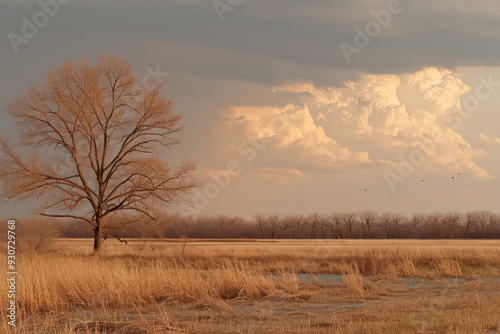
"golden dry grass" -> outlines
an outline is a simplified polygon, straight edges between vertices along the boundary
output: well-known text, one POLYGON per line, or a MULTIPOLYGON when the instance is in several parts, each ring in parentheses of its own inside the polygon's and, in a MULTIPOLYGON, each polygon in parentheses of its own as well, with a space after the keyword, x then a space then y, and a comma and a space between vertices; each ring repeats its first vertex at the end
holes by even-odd
MULTIPOLYGON (((183 243, 180 239, 168 240, 153 239, 149 240, 136 239, 131 241, 126 246, 114 241, 105 245, 104 254, 108 257, 118 256, 122 258, 126 256, 138 259, 166 258, 176 263, 197 265, 201 267, 207 267, 229 261, 235 261, 246 266, 255 266, 267 272, 279 271, 284 272, 298 272, 318 274, 343 274, 347 268, 355 267, 363 275, 385 277, 431 277, 442 276, 447 277, 500 276, 500 241, 496 240, 309 240, 215 241, 188 240, 183 243)), ((82 239, 75 240, 67 239, 60 239, 52 245, 59 253, 76 255, 81 254, 91 254, 91 241, 82 239)))
MULTIPOLYGON (((419 299, 412 301, 416 292, 390 283, 401 277, 500 277, 500 241, 383 241, 361 240, 321 241, 253 241, 209 242, 186 240, 181 242, 134 240, 127 246, 108 241, 101 256, 90 256, 91 241, 60 239, 44 248, 46 253, 26 252, 18 256, 18 297, 20 322, 16 333, 112 333, 219 332, 223 329, 236 333, 242 322, 253 328, 252 332, 292 332, 298 328, 306 332, 330 332, 336 330, 347 333, 360 333, 471 332, 484 333, 487 326, 493 334, 500 324, 492 312, 499 312, 498 286, 470 285, 445 298, 437 298, 434 290, 418 290, 419 299), (264 303, 284 304, 298 310, 309 305, 332 305, 340 302, 367 303, 358 308, 321 314, 315 311, 292 316, 263 311, 257 315, 248 315, 264 303), (299 279, 295 273, 341 274, 344 282, 332 285, 318 281, 306 282, 299 279), (367 301, 382 299, 391 295, 391 300, 373 309, 367 301), (438 309, 436 316, 423 321, 421 308, 427 310, 438 309), (183 310, 187 317, 176 315, 176 311, 183 310), (472 299, 463 296, 475 292, 472 299), (481 289, 489 291, 486 295, 480 293, 481 289), (239 312, 241 305, 249 308, 239 312), (373 276, 370 281, 362 276, 373 276)), ((0 295, 0 307, 7 308, 6 292, 0 295)), ((6 257, 2 254, 0 265, 5 265, 6 257)), ((0 331, 4 332, 10 329, 4 324, 0 331)))

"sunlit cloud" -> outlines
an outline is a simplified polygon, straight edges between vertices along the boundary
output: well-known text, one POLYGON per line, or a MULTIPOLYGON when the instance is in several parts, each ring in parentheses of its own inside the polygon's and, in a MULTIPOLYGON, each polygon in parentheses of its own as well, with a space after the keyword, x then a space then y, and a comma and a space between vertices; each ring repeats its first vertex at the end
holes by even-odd
POLYGON ((500 138, 496 137, 493 136, 489 137, 482 133, 478 135, 480 140, 485 144, 495 146, 500 146, 500 138))
MULTIPOLYGON (((428 172, 436 168, 454 171, 467 171, 479 176, 488 176, 487 172, 473 161, 486 153, 470 145, 448 121, 449 111, 461 107, 461 98, 471 89, 452 71, 442 68, 425 68, 417 72, 397 75, 362 75, 358 81, 345 82, 343 87, 317 87, 312 83, 298 83, 276 87, 273 91, 277 94, 287 94, 291 96, 289 104, 282 107, 241 106, 233 107, 227 117, 231 122, 244 125, 247 137, 254 138, 273 138, 271 147, 284 156, 284 160, 293 161, 292 155, 300 159, 303 166, 305 158, 310 165, 334 168, 338 162, 358 165, 377 162, 386 164, 388 168, 399 163, 400 158, 426 143, 432 146, 433 152, 427 156, 421 167, 428 172), (286 120, 279 127, 272 125, 277 118, 286 120), (286 148, 294 147, 293 151, 286 148)), ((488 139, 490 143, 495 143, 497 138, 488 139)), ((283 167, 294 168, 293 164, 283 167)))

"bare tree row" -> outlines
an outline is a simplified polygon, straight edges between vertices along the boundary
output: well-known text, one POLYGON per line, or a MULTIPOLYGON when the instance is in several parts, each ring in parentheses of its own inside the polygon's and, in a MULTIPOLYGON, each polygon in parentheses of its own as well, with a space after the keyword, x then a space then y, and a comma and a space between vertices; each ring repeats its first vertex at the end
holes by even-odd
POLYGON ((276 214, 268 215, 258 214, 249 222, 256 227, 260 238, 306 238, 310 239, 355 238, 419 238, 426 239, 449 238, 500 238, 500 215, 490 211, 474 211, 463 213, 454 211, 426 213, 417 213, 410 216, 406 216, 399 213, 389 212, 379 213, 375 211, 366 210, 358 212, 334 212, 330 214, 289 215, 281 216, 276 214))
MULTIPOLYGON (((334 212, 330 214, 320 214, 316 213, 305 215, 256 214, 250 220, 237 216, 219 215, 207 215, 191 216, 169 215, 159 219, 157 224, 138 222, 124 226, 118 233, 125 237, 176 238, 184 236, 191 238, 248 238, 271 239, 331 239, 372 238, 379 239, 402 238, 439 239, 468 238, 500 238, 500 215, 490 211, 474 211, 462 213, 452 211, 446 212, 418 213, 408 216, 392 212, 379 213, 375 211, 366 210, 357 212, 334 212)), ((68 221, 63 224, 58 224, 61 237, 93 237, 93 231, 85 226, 72 221, 68 221)))

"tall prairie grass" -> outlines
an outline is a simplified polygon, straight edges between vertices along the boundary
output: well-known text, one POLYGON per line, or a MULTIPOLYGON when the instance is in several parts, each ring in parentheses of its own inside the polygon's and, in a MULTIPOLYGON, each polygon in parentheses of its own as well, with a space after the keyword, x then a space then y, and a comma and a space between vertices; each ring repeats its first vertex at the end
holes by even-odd
MULTIPOLYGON (((42 328, 62 328, 53 321, 55 315, 99 309, 101 316, 107 315, 103 323, 127 326, 128 322, 108 310, 127 309, 129 314, 136 312, 139 321, 146 321, 139 310, 144 307, 153 305, 161 310, 163 303, 188 303, 204 307, 230 310, 227 300, 255 300, 264 298, 291 301, 307 300, 313 294, 325 293, 324 287, 308 285, 298 279, 296 273, 327 274, 343 275, 344 289, 355 298, 365 298, 368 292, 363 276, 374 276, 383 278, 414 277, 439 277, 500 276, 500 248, 498 242, 489 242, 446 244, 418 242, 397 243, 385 242, 280 242, 276 243, 244 242, 225 243, 219 242, 189 242, 177 243, 134 241, 126 246, 111 242, 106 245, 102 255, 92 256, 87 254, 87 240, 73 241, 59 240, 46 252, 25 252, 18 255, 17 298, 20 320, 26 322, 32 317, 39 317, 38 326, 43 319, 53 319, 42 328)), ((6 280, 1 283, 0 305, 4 310, 7 306, 6 280)), ((154 322, 146 328, 159 328, 158 332, 166 331, 172 323, 167 322, 154 322)), ((93 323, 84 323, 73 324, 72 330, 78 328, 92 332, 93 323)), ((6 255, 0 255, 0 265, 6 267, 6 255)), ((105 331, 101 327, 93 332, 105 331)))
MULTIPOLYGON (((41 255, 21 256, 18 272, 18 295, 17 299, 22 314, 29 315, 39 311, 48 312, 55 312, 74 307, 87 308, 114 308, 167 300, 182 302, 195 302, 216 304, 224 299, 243 298, 254 299, 267 296, 286 297, 300 294, 298 276, 285 273, 279 276, 267 274, 261 269, 255 267, 249 268, 237 263, 221 263, 209 268, 202 268, 195 265, 170 263, 168 259, 155 258, 150 261, 137 261, 133 258, 77 257, 73 256, 41 255)), ((1 294, 1 307, 7 306, 6 294, 1 294)))
MULTIPOLYGON (((208 268, 228 262, 237 262, 246 266, 256 267, 266 272, 280 271, 319 274, 343 274, 346 264, 350 266, 354 265, 358 268, 361 275, 393 277, 404 276, 432 277, 436 276, 455 277, 484 276, 500 276, 500 241, 490 240, 434 240, 430 241, 414 240, 376 240, 304 241, 296 240, 249 242, 240 241, 226 242, 206 242, 194 240, 180 242, 173 240, 168 242, 144 240, 132 240, 127 247, 112 241, 105 246, 104 253, 106 257, 131 257, 139 261, 150 261, 155 258, 168 259, 168 263, 174 263, 181 266, 188 265, 208 268)), ((84 240, 76 241, 61 240, 53 246, 62 254, 90 254, 92 248, 89 242, 84 240)))

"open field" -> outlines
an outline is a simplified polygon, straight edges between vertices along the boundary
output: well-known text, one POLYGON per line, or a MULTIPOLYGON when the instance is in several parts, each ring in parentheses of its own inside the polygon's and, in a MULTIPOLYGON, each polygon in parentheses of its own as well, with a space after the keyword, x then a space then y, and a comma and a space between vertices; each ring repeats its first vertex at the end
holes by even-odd
MULTIPOLYGON (((131 240, 127 246, 114 241, 106 241, 102 256, 91 256, 92 241, 85 239, 58 239, 40 247, 37 252, 29 251, 27 244, 18 259, 18 295, 20 322, 15 333, 158 333, 175 332, 200 333, 500 333, 500 241, 488 240, 269 240, 206 240, 176 239, 172 240, 144 239, 131 240)), ((6 293, 2 293, 0 301, 3 309, 7 304, 6 293)), ((8 331, 4 321, 0 332, 8 331)), ((6 259, 2 254, 1 260, 4 267, 6 259)))

